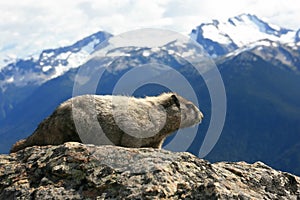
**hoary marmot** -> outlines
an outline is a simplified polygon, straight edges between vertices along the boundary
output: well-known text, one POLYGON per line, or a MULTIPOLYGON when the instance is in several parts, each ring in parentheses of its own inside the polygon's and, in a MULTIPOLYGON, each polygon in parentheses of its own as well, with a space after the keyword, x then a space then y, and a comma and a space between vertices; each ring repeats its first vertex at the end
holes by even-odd
POLYGON ((74 97, 66 101, 56 108, 54 112, 39 125, 32 135, 25 139, 19 141, 12 147, 11 152, 15 152, 30 146, 57 145, 72 141, 100 145, 111 144, 126 147, 144 147, 161 148, 165 138, 173 132, 181 128, 192 126, 201 122, 203 115, 197 107, 191 102, 175 93, 164 93, 158 96, 139 98, 124 96, 98 95, 85 95, 74 97))

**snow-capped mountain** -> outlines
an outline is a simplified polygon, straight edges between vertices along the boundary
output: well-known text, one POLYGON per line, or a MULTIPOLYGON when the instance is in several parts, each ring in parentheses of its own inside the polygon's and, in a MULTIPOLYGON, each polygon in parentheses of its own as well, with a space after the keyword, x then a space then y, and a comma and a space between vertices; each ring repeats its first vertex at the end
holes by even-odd
POLYGON ((5 90, 8 85, 12 84, 18 87, 24 86, 28 84, 39 85, 47 81, 62 75, 66 72, 72 68, 77 68, 86 61, 88 57, 94 50, 96 46, 111 36, 111 34, 104 32, 98 32, 77 42, 72 45, 55 49, 49 49, 42 51, 39 55, 35 56, 31 56, 24 59, 19 59, 3 67, 0 71, 0 89, 5 90))
MULTIPOLYGON (((300 71, 300 61, 296 55, 300 53, 300 29, 297 31, 279 27, 263 21, 254 15, 247 14, 243 14, 229 19, 225 22, 221 22, 216 19, 209 23, 203 23, 191 32, 190 37, 200 43, 204 48, 212 57, 217 58, 221 56, 230 57, 238 55, 241 51, 252 51, 257 55, 267 60, 272 61, 289 66, 290 69, 300 71)), ((89 55, 93 52, 95 47, 104 40, 112 35, 105 32, 98 32, 79 41, 72 45, 55 49, 51 49, 45 50, 38 55, 16 60, 0 68, 0 90, 5 91, 8 85, 13 85, 18 87, 22 87, 28 84, 35 85, 39 85, 47 81, 62 75, 72 68, 76 68, 85 62, 89 55)))
MULTIPOLYGON (((300 174, 299 148, 300 116, 300 94, 297 87, 300 83, 300 30, 297 31, 278 27, 267 23, 253 15, 245 14, 230 19, 225 22, 213 21, 209 23, 202 24, 192 31, 191 37, 199 42, 215 60, 225 85, 227 100, 227 114, 224 128, 218 144, 207 158, 212 161, 227 160, 245 160, 251 162, 261 160, 277 168, 300 174), (284 163, 294 163, 295 167, 291 166, 285 167, 284 163)), ((51 113, 62 102, 72 97, 74 78, 82 64, 88 69, 94 70, 92 75, 98 76, 94 66, 101 68, 107 66, 106 71, 102 76, 101 85, 97 87, 96 94, 111 94, 120 77, 132 68, 148 63, 155 59, 176 70, 194 85, 200 100, 199 104, 206 116, 195 139, 187 151, 198 152, 210 122, 211 112, 211 106, 209 92, 202 78, 194 75, 188 63, 174 53, 179 48, 186 54, 193 50, 187 45, 180 45, 171 42, 160 48, 136 48, 132 47, 116 48, 107 53, 105 57, 94 57, 100 48, 98 44, 112 35, 104 32, 99 32, 83 39, 70 46, 46 50, 37 56, 17 60, 5 66, 0 72, 0 152, 7 152, 12 144, 18 140, 31 134, 40 122, 51 113)), ((146 87, 141 87, 136 90, 138 95, 148 95, 151 91, 155 95, 165 89, 150 84, 146 87)), ((170 74, 159 74, 157 78, 162 80, 166 79, 170 80, 170 74)), ((88 85, 91 80, 88 76, 82 83, 88 85)))
POLYGON ((222 62, 227 59, 231 59, 232 57, 236 56, 245 51, 252 52, 265 60, 271 62, 280 67, 300 73, 300 61, 299 57, 300 53, 300 29, 297 31, 280 27, 263 21, 254 15, 247 14, 243 14, 229 19, 225 22, 222 22, 215 20, 209 23, 203 23, 191 32, 190 36, 204 47, 205 50, 215 59, 222 62))
POLYGON ((191 38, 202 44, 211 56, 216 57, 222 55, 224 55, 237 49, 259 41, 267 39, 271 41, 278 42, 283 44, 287 44, 291 43, 294 44, 300 41, 299 38, 300 30, 296 31, 290 29, 282 28, 272 24, 265 22, 254 15, 247 14, 243 14, 229 19, 225 22, 221 22, 216 19, 209 23, 203 23, 196 28, 192 30, 191 35, 190 33, 191 38))
POLYGON ((215 58, 215 61, 219 63, 232 58, 244 52, 251 52, 265 60, 272 63, 278 67, 282 67, 295 72, 299 74, 300 72, 300 44, 290 43, 284 44, 278 41, 274 41, 267 39, 262 40, 256 41, 247 45, 232 51, 222 56, 215 58))

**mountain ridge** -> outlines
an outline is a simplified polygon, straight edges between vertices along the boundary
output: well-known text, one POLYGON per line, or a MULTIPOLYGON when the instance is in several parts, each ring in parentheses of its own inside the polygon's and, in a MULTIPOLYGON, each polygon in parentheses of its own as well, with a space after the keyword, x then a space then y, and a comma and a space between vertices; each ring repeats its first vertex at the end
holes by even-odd
POLYGON ((2 97, 0 101, 0 120, 5 119, 9 112, 19 103, 24 100, 34 92, 39 87, 43 84, 55 78, 63 75, 68 71, 74 68, 78 68, 82 64, 83 64, 94 50, 96 46, 108 38, 112 36, 112 35, 106 32, 100 31, 84 38, 68 46, 44 50, 37 56, 30 56, 24 59, 18 59, 14 62, 10 63, 4 67, 0 69, 0 97, 2 97))
MULTIPOLYGON (((300 129, 298 123, 299 119, 300 98, 297 87, 300 83, 299 74, 300 64, 299 60, 300 54, 298 42, 284 43, 267 38, 255 41, 245 46, 240 47, 227 53, 226 44, 220 44, 211 40, 209 45, 214 44, 213 48, 206 50, 213 53, 218 47, 223 48, 224 52, 215 57, 211 54, 215 61, 224 81, 228 99, 227 100, 229 107, 225 128, 215 148, 207 158, 212 161, 229 160, 245 160, 249 162, 261 160, 278 169, 300 174, 299 168, 289 167, 287 163, 291 163, 298 156, 297 149, 298 134, 300 129)), ((4 93, 0 93, 0 124, 0 136, 7 139, 0 144, 1 152, 7 152, 11 144, 17 140, 30 135, 39 122, 49 115, 61 102, 72 96, 72 89, 74 78, 79 68, 75 67, 59 76, 38 85, 30 84, 20 87, 8 84, 4 93)), ((125 54, 112 64, 103 77, 103 89, 105 94, 110 94, 116 82, 126 71, 141 64, 146 64, 151 56, 161 57, 161 61, 187 76, 187 80, 191 81, 195 84, 198 97, 201 101, 200 108, 204 109, 206 118, 200 128, 195 140, 187 151, 198 154, 204 134, 208 127, 210 116, 210 98, 202 80, 196 79, 190 71, 185 71, 185 63, 167 51, 160 54, 150 49, 137 49, 118 49, 125 54), (126 54, 136 56, 134 62, 128 58, 126 54), (122 67, 117 61, 126 63, 127 68, 122 67), (148 56, 144 56, 145 51, 148 56)), ((147 95, 151 89, 144 89, 142 95, 147 95)), ((277 34, 291 33, 291 30, 282 31, 277 34)), ((296 33, 296 42, 299 35, 299 29, 296 33)), ((48 55, 54 51, 44 51, 48 55)), ((300 159, 294 161, 300 165, 300 159)), ((23 69, 30 70, 32 66, 23 69)), ((155 90, 152 95, 159 93, 155 90)), ((272 28, 276 30, 282 30, 279 28, 272 28)), ((86 65, 93 64, 88 61, 86 65)), ((0 80, 3 74, 0 73, 0 80)))
POLYGON ((297 43, 299 39, 299 31, 279 27, 266 22, 260 19, 256 15, 246 14, 242 14, 233 18, 229 18, 226 22, 221 22, 217 20, 212 20, 212 22, 207 23, 203 23, 198 26, 190 32, 190 37, 195 40, 203 46, 208 52, 211 56, 216 57, 224 55, 232 51, 242 47, 259 40, 265 39, 269 39, 273 41, 278 41, 284 44, 289 43, 297 43))
POLYGON ((14 62, 10 63, 4 67, 0 71, 0 89, 5 90, 5 84, 13 84, 20 87, 30 84, 39 85, 45 82, 61 75, 67 71, 72 68, 76 68, 85 62, 88 57, 94 50, 96 46, 108 38, 112 36, 110 33, 99 31, 76 42, 71 45, 63 47, 52 49, 48 49, 44 50, 37 56, 30 56, 24 59, 18 59, 14 62))

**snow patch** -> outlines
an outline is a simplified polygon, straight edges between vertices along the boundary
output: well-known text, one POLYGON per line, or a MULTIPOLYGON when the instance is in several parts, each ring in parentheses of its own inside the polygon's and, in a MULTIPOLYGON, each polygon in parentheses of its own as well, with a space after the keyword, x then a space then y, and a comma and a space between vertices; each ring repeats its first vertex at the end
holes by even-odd
POLYGON ((143 51, 142 55, 145 57, 147 57, 151 55, 151 52, 149 51, 143 51))
POLYGON ((67 60, 68 58, 72 53, 70 52, 64 52, 66 53, 62 53, 57 56, 56 59, 67 60))
POLYGON ((278 47, 279 46, 278 43, 274 42, 272 42, 272 46, 274 47, 278 47))
POLYGON ((282 29, 278 26, 273 24, 268 24, 271 28, 277 31, 280 31, 282 29))
POLYGON ((92 53, 94 50, 95 45, 99 43, 100 41, 97 39, 95 39, 87 45, 82 48, 81 51, 84 51, 88 53, 92 53))
POLYGON ((202 27, 203 32, 203 36, 204 38, 208 38, 212 40, 222 44, 226 44, 230 43, 230 39, 222 34, 222 31, 220 30, 216 27, 212 25, 210 25, 202 27))
POLYGON ((232 18, 228 19, 228 21, 224 22, 213 23, 203 24, 198 27, 191 33, 191 37, 195 39, 199 37, 196 36, 202 32, 204 38, 210 39, 220 44, 230 45, 233 43, 240 47, 247 45, 260 40, 268 39, 274 41, 278 41, 284 43, 294 42, 296 36, 296 32, 291 30, 286 32, 279 35, 275 34, 276 30, 278 33, 281 29, 280 27, 272 24, 265 23, 259 20, 256 16, 252 15, 242 15, 232 18), (202 31, 197 30, 202 28, 202 31))
POLYGON ((131 56, 131 54, 124 52, 123 52, 119 50, 117 51, 113 51, 106 54, 106 56, 115 57, 121 56, 125 56, 126 57, 131 56))
POLYGON ((283 43, 287 43, 294 42, 295 38, 295 31, 291 31, 287 32, 287 33, 280 36, 278 40, 279 41, 283 43))
POLYGON ((175 54, 175 51, 171 49, 169 49, 168 52, 168 54, 175 54))
POLYGON ((52 67, 53 66, 43 66, 42 69, 43 72, 45 72, 49 71, 52 67))
POLYGON ((10 83, 14 82, 14 77, 13 76, 11 77, 5 81, 8 83, 10 83))
POLYGON ((55 53, 53 51, 48 53, 44 52, 42 55, 43 57, 48 58, 49 58, 55 55, 55 53))
POLYGON ((151 51, 154 52, 159 52, 160 50, 160 48, 158 47, 155 47, 151 48, 151 51))
POLYGON ((266 46, 268 46, 266 47, 271 46, 271 42, 266 40, 261 40, 263 41, 260 41, 254 44, 256 45, 254 46, 259 45, 266 46))

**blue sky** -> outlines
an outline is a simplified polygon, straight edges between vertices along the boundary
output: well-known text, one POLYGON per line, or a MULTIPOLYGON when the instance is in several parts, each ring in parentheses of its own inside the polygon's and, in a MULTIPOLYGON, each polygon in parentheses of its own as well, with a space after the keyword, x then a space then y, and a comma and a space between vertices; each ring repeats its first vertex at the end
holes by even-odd
POLYGON ((208 22, 212 19, 224 20, 242 13, 248 13, 255 14, 268 22, 284 27, 294 29, 300 29, 300 6, 299 1, 295 0, 184 0, 62 0, 58 1, 48 0, 2 0, 0 3, 0 25, 1 29, 0 36, 0 60, 4 59, 6 55, 22 57, 35 53, 47 48, 54 48, 61 46, 70 44, 82 38, 100 30, 105 30, 113 34, 117 34, 136 29, 146 27, 167 29, 187 34, 195 27, 203 22, 208 22))

